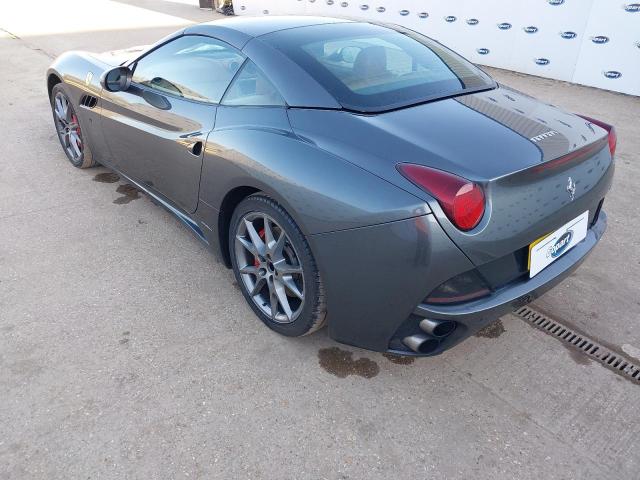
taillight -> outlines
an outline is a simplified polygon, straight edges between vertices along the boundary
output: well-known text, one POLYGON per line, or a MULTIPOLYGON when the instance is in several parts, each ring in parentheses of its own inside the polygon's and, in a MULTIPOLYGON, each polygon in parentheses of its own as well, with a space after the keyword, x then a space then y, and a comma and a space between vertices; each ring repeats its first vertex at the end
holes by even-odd
POLYGON ((616 149, 617 143, 617 134, 614 126, 608 124, 598 120, 582 115, 577 115, 589 122, 594 124, 604 129, 608 132, 608 140, 610 152, 612 157, 614 157, 616 149))
POLYGON ((467 231, 476 227, 484 215, 485 207, 485 198, 482 188, 477 184, 456 175, 439 170, 415 164, 402 163, 397 165, 398 170, 410 181, 431 195, 436 199, 451 222, 460 230, 467 231))

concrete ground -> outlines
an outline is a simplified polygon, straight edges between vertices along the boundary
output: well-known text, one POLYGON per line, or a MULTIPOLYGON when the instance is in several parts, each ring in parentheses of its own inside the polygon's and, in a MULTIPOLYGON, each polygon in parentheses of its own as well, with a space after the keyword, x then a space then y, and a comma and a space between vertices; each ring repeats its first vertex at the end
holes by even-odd
MULTIPOLYGON (((280 338, 257 321, 233 282, 233 278, 181 224, 142 195, 127 195, 120 182, 104 183, 106 169, 76 170, 69 165, 54 134, 43 75, 53 56, 70 49, 106 50, 151 42, 189 22, 208 20, 216 16, 182 1, 145 0, 42 0, 0 3, 0 117, 2 148, 0 155, 0 479, 191 478, 338 479, 356 478, 637 479, 640 467, 638 387, 509 314, 483 334, 436 358, 403 361, 333 343, 324 331, 305 339, 280 338)), ((567 281, 538 301, 536 307, 630 356, 640 356, 639 239, 640 99, 560 82, 491 70, 498 80, 563 107, 614 123, 619 131, 616 183, 606 202, 610 230, 591 258, 567 281)))

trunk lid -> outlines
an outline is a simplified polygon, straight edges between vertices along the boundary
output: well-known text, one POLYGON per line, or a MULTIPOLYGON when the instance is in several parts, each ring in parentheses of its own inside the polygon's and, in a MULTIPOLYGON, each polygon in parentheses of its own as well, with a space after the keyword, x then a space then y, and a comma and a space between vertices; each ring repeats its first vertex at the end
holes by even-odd
POLYGON ((588 210, 592 219, 610 185, 613 169, 605 130, 574 115, 502 86, 493 90, 458 97, 377 115, 359 115, 350 113, 291 109, 290 114, 293 131, 320 147, 338 155, 426 200, 448 235, 477 266, 507 258, 510 263, 515 252, 588 210), (446 217, 436 201, 398 173, 395 167, 399 162, 416 163, 456 174, 483 185, 487 201, 486 212, 479 226, 469 232, 461 232, 446 217), (569 183, 576 185, 573 197, 568 190, 569 183))
POLYGON ((485 217, 478 231, 465 234, 451 228, 447 228, 455 242, 477 265, 495 263, 499 270, 508 270, 507 264, 517 265, 518 270, 526 270, 525 260, 529 244, 556 229, 585 212, 589 212, 589 225, 593 221, 611 184, 614 169, 608 145, 607 131, 577 116, 513 90, 502 87, 495 90, 457 98, 456 101, 504 126, 526 139, 539 150, 540 158, 537 164, 491 179, 484 184, 489 200, 485 217))
POLYGON ((606 132, 598 127, 590 124, 579 117, 504 86, 496 89, 456 98, 457 102, 497 122, 533 143, 539 150, 541 155, 540 162, 550 161, 586 146, 601 138, 606 132))

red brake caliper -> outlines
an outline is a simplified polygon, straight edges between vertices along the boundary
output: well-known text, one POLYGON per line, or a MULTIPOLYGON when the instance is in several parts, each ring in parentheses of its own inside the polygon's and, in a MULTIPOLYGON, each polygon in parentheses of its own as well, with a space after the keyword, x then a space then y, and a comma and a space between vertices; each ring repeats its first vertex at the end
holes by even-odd
POLYGON ((82 147, 81 132, 81 131, 77 118, 76 114, 72 115, 72 123, 76 124, 77 125, 76 130, 79 142, 79 147, 82 147))
MULTIPOLYGON (((263 227, 258 233, 260 238, 264 241, 265 237, 265 231, 263 227)), ((254 266, 257 267, 259 266, 259 261, 257 256, 254 256, 254 266)))

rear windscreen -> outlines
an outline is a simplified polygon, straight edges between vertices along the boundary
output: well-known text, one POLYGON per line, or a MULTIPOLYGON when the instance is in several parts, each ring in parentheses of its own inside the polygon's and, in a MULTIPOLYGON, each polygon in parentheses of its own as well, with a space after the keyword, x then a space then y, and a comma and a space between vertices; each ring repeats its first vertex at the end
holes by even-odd
POLYGON ((343 23, 314 26, 280 31, 262 38, 268 43, 281 51, 305 70, 327 90, 346 108, 365 112, 382 111, 464 93, 494 87, 494 82, 487 75, 467 61, 439 44, 415 32, 401 32, 376 25, 360 23, 343 23))

